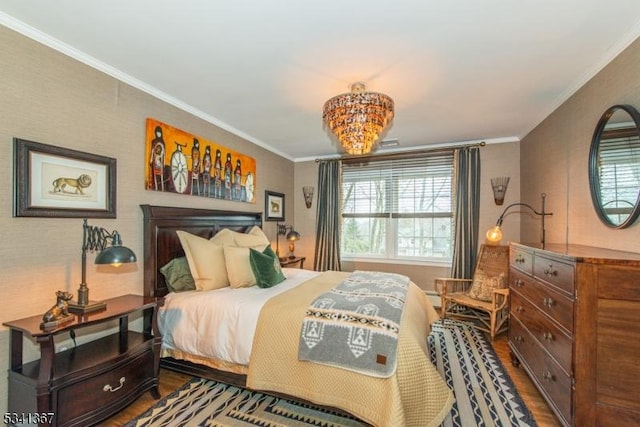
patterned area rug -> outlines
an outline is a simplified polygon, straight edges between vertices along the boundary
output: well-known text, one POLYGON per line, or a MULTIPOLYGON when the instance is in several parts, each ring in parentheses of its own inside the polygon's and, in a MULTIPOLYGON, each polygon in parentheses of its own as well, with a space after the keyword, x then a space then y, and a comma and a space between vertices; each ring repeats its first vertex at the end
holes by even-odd
POLYGON ((499 359, 485 335, 461 322, 445 319, 444 323, 440 322, 435 323, 428 338, 431 359, 449 386, 454 392, 456 400, 450 413, 443 422, 443 427, 490 426, 502 427, 511 426, 536 426, 533 416, 525 405, 499 359))
MULTIPOLYGON (((443 427, 496 426, 536 426, 533 418, 520 397, 490 344, 484 335, 460 322, 445 320, 434 325, 428 340, 431 358, 456 396, 456 402, 450 414, 443 423, 443 427)), ((125 427, 196 426, 253 426, 272 427, 317 426, 330 427, 367 425, 356 419, 316 407, 295 402, 209 380, 194 378, 182 387, 158 402, 142 415, 128 423, 125 427)))

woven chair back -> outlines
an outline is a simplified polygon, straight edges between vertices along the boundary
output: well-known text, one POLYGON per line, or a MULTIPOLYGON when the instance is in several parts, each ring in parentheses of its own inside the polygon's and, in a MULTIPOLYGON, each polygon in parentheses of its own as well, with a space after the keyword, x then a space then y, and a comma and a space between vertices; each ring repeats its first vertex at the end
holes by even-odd
POLYGON ((480 269, 490 276, 497 276, 503 273, 508 277, 509 267, 509 246, 504 246, 484 245, 481 246, 474 272, 480 269))

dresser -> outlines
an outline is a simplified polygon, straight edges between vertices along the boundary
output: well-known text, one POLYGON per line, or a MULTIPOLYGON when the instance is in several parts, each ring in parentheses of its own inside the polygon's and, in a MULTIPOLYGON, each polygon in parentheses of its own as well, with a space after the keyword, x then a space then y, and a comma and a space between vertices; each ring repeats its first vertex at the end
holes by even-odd
POLYGON ((542 249, 540 245, 528 245, 511 243, 510 248, 510 311, 509 344, 513 363, 524 368, 562 423, 567 426, 640 426, 640 254, 576 245, 548 244, 542 249))

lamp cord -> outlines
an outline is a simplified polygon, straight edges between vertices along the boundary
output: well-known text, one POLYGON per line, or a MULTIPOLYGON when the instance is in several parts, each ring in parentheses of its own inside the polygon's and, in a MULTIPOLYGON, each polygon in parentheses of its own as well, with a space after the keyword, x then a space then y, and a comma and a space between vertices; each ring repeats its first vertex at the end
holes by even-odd
POLYGON ((77 348, 76 337, 75 330, 71 329, 69 332, 70 333, 70 337, 72 340, 75 348, 76 346, 77 348))

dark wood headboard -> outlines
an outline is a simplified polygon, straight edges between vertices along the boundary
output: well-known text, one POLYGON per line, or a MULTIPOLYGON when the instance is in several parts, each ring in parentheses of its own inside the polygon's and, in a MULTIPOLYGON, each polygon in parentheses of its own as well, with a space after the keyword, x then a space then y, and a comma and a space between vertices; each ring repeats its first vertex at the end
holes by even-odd
POLYGON ((241 232, 245 232, 255 225, 262 226, 262 213, 212 210, 176 207, 141 205, 144 219, 144 296, 162 297, 169 293, 164 278, 159 269, 172 259, 184 255, 180 242, 176 233, 178 229, 209 239, 222 229, 227 228, 241 232))

